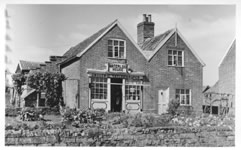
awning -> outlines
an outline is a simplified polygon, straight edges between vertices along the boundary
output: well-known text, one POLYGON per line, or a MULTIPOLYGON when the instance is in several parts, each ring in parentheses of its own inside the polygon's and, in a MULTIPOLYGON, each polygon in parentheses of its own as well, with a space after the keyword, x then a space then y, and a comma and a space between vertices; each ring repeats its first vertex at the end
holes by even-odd
POLYGON ((101 70, 87 69, 87 73, 88 73, 90 77, 96 77, 111 78, 123 78, 127 79, 129 78, 144 79, 142 78, 146 75, 145 74, 144 72, 129 72, 131 73, 123 72, 109 72, 106 70, 101 70))

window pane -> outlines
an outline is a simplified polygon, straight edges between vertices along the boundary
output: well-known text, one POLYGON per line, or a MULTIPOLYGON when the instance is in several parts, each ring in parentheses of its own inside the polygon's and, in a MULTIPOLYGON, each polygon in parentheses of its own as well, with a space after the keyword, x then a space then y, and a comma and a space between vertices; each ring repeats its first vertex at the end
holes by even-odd
POLYGON ((182 51, 178 51, 178 56, 182 56, 182 51))
POLYGON ((172 56, 168 56, 168 61, 172 61, 172 56))
POLYGON ((118 47, 115 47, 115 57, 118 57, 118 47))
POLYGON ((120 46, 124 46, 124 41, 120 41, 120 46))
POLYGON ((184 89, 181 89, 181 94, 184 94, 184 89))
POLYGON ((181 104, 185 104, 185 95, 181 95, 181 104))
POLYGON ((177 53, 177 51, 173 51, 173 55, 176 55, 177 53))
POLYGON ((124 58, 124 47, 120 47, 120 58, 124 58))
POLYGON ((114 45, 117 46, 118 45, 118 41, 116 40, 114 40, 114 45))
POLYGON ((189 94, 189 89, 186 89, 186 94, 189 94))
POLYGON ((173 59, 174 59, 173 65, 176 65, 177 63, 177 57, 175 55, 173 59))
POLYGON ((190 96, 188 95, 186 96, 187 100, 186 98, 186 104, 190 104, 190 96))
POLYGON ((172 50, 168 50, 168 54, 172 54, 172 50))
POLYGON ((172 61, 168 61, 168 65, 172 65, 172 61))
POLYGON ((178 66, 182 66, 182 57, 178 57, 178 66))
POLYGON ((123 52, 124 52, 124 47, 120 47, 120 51, 123 52))

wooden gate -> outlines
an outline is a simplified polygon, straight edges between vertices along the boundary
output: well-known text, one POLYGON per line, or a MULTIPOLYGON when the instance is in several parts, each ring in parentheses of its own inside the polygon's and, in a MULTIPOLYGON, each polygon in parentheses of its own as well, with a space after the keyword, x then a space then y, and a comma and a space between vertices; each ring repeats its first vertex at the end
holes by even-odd
POLYGON ((64 90, 63 94, 64 92, 64 99, 65 105, 69 107, 70 108, 78 108, 80 107, 79 96, 79 80, 77 79, 67 79, 69 80, 65 80, 64 83, 63 90, 64 90))

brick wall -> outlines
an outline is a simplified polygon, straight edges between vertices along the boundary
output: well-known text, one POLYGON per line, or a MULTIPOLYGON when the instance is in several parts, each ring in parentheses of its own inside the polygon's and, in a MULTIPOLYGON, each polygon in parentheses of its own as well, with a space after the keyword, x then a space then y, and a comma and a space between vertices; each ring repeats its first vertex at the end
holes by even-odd
MULTIPOLYGON (((236 53, 236 43, 234 42, 230 48, 229 52, 227 54, 223 60, 219 67, 219 93, 229 93, 233 95, 235 95, 235 63, 236 57, 235 59, 236 53)), ((230 100, 229 105, 230 107, 232 102, 232 106, 231 111, 234 111, 235 105, 235 96, 231 97, 231 102, 230 100)))
MULTIPOLYGON (((228 128, 213 127, 203 129, 189 128, 189 129, 178 127, 154 127, 152 128, 131 128, 115 129, 110 133, 105 130, 101 130, 101 134, 97 135, 92 135, 82 129, 71 129, 73 130, 65 129, 66 130, 52 129, 50 130, 46 129, 34 131, 24 130, 14 131, 16 130, 7 130, 5 133, 5 145, 8 146, 102 146, 166 146, 179 146, 177 147, 185 146, 189 147, 198 146, 204 147, 231 146, 235 146, 235 139, 234 132, 228 128)), ((89 129, 92 130, 97 130, 95 129, 89 129)))
POLYGON ((191 52, 190 50, 178 35, 177 42, 177 47, 180 47, 184 52, 184 67, 175 67, 167 66, 168 60, 168 53, 169 47, 174 47, 174 41, 175 39, 174 34, 155 55, 147 64, 146 69, 147 76, 150 81, 151 86, 145 89, 145 98, 144 105, 146 110, 153 110, 157 113, 158 94, 158 90, 167 88, 168 86, 170 89, 170 99, 175 99, 175 89, 191 89, 192 99, 191 103, 195 111, 201 112, 202 101, 202 97, 203 73, 203 69, 201 63, 197 59, 191 52))

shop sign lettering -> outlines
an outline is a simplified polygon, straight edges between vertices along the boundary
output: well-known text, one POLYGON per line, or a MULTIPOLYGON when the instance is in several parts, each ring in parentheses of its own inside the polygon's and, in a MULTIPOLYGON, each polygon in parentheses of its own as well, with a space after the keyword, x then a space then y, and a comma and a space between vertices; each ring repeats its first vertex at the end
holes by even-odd
POLYGON ((109 71, 112 72, 125 72, 126 74, 127 70, 127 65, 126 64, 112 63, 114 64, 109 64, 109 71))

